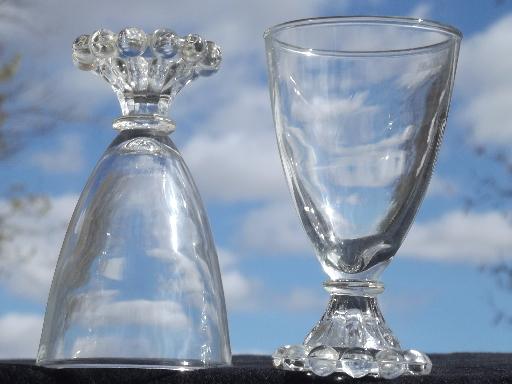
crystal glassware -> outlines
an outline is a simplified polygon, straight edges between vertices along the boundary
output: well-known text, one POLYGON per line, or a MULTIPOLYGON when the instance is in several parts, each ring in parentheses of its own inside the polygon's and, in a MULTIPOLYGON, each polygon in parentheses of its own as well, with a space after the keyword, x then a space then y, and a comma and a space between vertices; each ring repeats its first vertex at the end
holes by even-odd
POLYGON ((120 102, 123 116, 114 121, 113 127, 120 132, 98 162, 81 195, 70 222, 53 277, 37 359, 38 364, 49 367, 147 367, 186 370, 207 367, 230 365, 231 359, 224 296, 217 256, 206 214, 196 187, 180 153, 168 135, 175 130, 175 122, 165 117, 168 107, 182 87, 199 76, 213 74, 221 63, 221 52, 217 45, 193 34, 182 37, 171 30, 160 29, 149 35, 139 28, 126 28, 117 34, 105 29, 79 36, 73 44, 73 60, 80 69, 95 72, 111 85, 120 102))
POLYGON ((329 278, 323 285, 330 294, 328 307, 322 318, 301 344, 281 347, 273 354, 275 367, 296 371, 310 371, 323 377, 336 372, 358 377, 368 375, 391 379, 404 374, 422 375, 431 372, 431 362, 425 354, 414 350, 403 350, 382 316, 375 297, 384 290, 379 277, 399 248, 421 202, 430 179, 447 118, 461 36, 455 28, 419 19, 376 17, 335 17, 293 21, 275 26, 265 32, 271 99, 279 149, 286 177, 299 215, 322 267, 329 278))

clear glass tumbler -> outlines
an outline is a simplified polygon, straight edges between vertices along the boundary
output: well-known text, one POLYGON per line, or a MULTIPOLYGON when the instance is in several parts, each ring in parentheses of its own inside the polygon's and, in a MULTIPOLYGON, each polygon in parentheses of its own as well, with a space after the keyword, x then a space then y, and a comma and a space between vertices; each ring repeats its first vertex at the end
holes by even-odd
POLYGON ((95 73, 108 82, 118 97, 123 115, 112 124, 119 133, 98 162, 83 191, 71 219, 56 267, 48 300, 37 360, 38 364, 48 367, 126 367, 163 368, 183 370, 230 365, 231 356, 224 296, 217 255, 206 213, 196 186, 182 156, 169 136, 176 128, 175 123, 166 117, 170 103, 184 86, 201 75, 213 74, 220 66, 221 56, 219 46, 196 35, 179 36, 169 29, 160 29, 149 35, 139 28, 126 28, 117 34, 105 29, 79 36, 73 44, 73 59, 78 68, 95 73))
POLYGON ((292 370, 310 370, 320 375, 343 372, 355 377, 369 375, 392 378, 405 373, 424 374, 430 372, 431 364, 427 356, 416 351, 404 351, 386 324, 377 304, 376 296, 384 289, 379 277, 399 248, 412 222, 429 182, 446 123, 461 38, 460 32, 452 27, 419 19, 378 17, 335 17, 293 21, 272 27, 265 32, 271 98, 279 149, 286 177, 299 215, 322 267, 329 278, 324 284, 331 297, 326 313, 301 345, 283 347, 276 352, 274 362, 277 367, 292 370))

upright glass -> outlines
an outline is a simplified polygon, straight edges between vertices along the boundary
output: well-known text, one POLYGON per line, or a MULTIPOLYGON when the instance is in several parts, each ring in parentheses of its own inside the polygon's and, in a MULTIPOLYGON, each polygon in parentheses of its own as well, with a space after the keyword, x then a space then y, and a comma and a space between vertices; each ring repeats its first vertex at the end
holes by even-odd
POLYGON ((181 88, 200 75, 209 75, 217 70, 221 61, 221 52, 217 45, 196 35, 179 36, 171 30, 161 29, 149 35, 137 28, 126 28, 118 34, 104 29, 77 38, 73 45, 73 61, 81 69, 95 72, 112 86, 120 102, 123 115, 112 124, 119 133, 98 162, 82 193, 70 222, 53 277, 37 359, 37 363, 49 367, 138 367, 186 370, 231 364, 231 356, 223 291, 216 251, 205 211, 198 192, 183 158, 168 135, 175 130, 175 123, 166 117, 169 105, 181 88))
POLYGON ((293 21, 272 27, 265 32, 271 99, 279 149, 286 177, 299 215, 319 261, 328 278, 323 287, 330 293, 330 302, 322 318, 306 337, 302 345, 283 346, 274 353, 274 366, 288 370, 309 371, 322 376, 341 371, 355 378, 369 375, 392 379, 403 374, 429 374, 432 364, 426 354, 413 350, 403 350, 382 316, 375 297, 385 289, 379 278, 399 248, 412 222, 427 188, 445 127, 450 102, 461 36, 455 28, 419 19, 376 17, 335 17, 293 21))

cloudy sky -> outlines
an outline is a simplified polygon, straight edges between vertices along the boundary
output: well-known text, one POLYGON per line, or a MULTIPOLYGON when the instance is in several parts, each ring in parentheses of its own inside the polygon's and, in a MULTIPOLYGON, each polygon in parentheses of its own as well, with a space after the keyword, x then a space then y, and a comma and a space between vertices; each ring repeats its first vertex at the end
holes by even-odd
POLYGON ((512 175, 502 173, 493 160, 475 154, 474 148, 484 147, 491 153, 508 151, 512 143, 512 116, 509 112, 512 95, 512 1, 476 0, 432 1, 340 0, 335 2, 323 1, 157 1, 145 2, 65 1, 50 0, 43 2, 24 1, 21 9, 2 2, 0 13, 9 22, 0 26, 4 59, 15 53, 21 54, 21 67, 16 79, 30 85, 29 90, 10 103, 15 107, 35 103, 64 108, 71 106, 76 119, 28 142, 23 150, 0 163, 1 192, 0 213, 4 218, 0 256, 0 357, 35 357, 48 289, 66 226, 81 190, 96 161, 115 135, 109 123, 120 114, 118 104, 108 85, 92 75, 73 68, 69 49, 74 37, 106 26, 116 32, 127 26, 138 26, 148 31, 165 26, 181 34, 198 33, 222 46, 224 57, 222 69, 214 76, 196 81, 179 94, 169 114, 178 123, 173 138, 190 167, 205 202, 219 254, 229 315, 233 352, 269 353, 280 344, 300 342, 322 313, 328 299, 320 284, 325 278, 293 210, 278 157, 269 103, 262 32, 266 27, 282 21, 312 16, 372 14, 412 16, 437 20, 457 26, 465 34, 448 126, 432 185, 404 245, 382 278, 387 288, 381 299, 384 315, 404 346, 431 352, 464 351, 511 351, 512 328, 493 324, 497 306, 510 311, 512 293, 500 292, 491 276, 480 271, 481 266, 511 258, 512 230, 509 204, 491 204, 489 198, 468 210, 467 196, 479 196, 479 180, 489 175, 504 181, 512 175), (13 184, 22 184, 27 192, 45 195, 48 199, 12 212, 5 193, 13 184))

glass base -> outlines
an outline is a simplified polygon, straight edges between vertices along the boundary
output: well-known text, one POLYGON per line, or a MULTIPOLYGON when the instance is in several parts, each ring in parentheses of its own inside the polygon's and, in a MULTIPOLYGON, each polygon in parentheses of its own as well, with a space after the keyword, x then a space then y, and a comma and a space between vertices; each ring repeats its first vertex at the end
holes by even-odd
POLYGON ((213 364, 205 365, 201 360, 181 360, 147 359, 115 358, 78 358, 76 359, 67 359, 43 361, 36 363, 40 366, 59 369, 68 368, 133 368, 156 369, 162 369, 184 371, 190 371, 199 369, 229 366, 226 364, 213 364))
POLYGON ((354 378, 369 376, 391 379, 404 375, 428 375, 433 365, 427 355, 415 350, 402 350, 398 341, 387 326, 374 296, 354 296, 336 293, 331 293, 331 297, 327 310, 320 321, 307 336, 303 344, 280 347, 273 355, 273 363, 276 368, 293 371, 311 372, 319 376, 328 376, 335 373, 348 375, 354 378))

